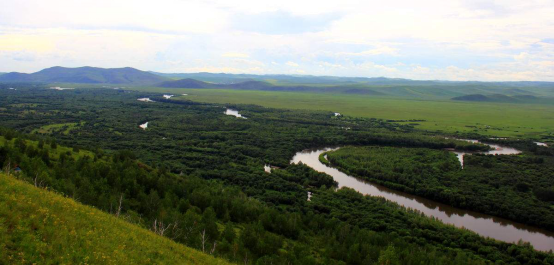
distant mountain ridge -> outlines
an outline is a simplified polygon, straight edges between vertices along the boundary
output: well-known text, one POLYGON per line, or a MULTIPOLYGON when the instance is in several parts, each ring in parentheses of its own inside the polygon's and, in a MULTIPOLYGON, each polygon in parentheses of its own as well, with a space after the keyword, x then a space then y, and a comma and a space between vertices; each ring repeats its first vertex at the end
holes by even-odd
MULTIPOLYGON (((497 85, 467 84, 450 85, 450 83, 442 85, 437 84, 412 86, 408 85, 373 85, 360 83, 324 85, 322 84, 288 84, 274 83, 245 79, 239 82, 226 84, 216 83, 210 83, 190 78, 178 80, 168 81, 154 85, 165 88, 227 89, 291 92, 332 93, 373 96, 387 96, 411 98, 425 98, 448 99, 463 101, 506 102, 526 102, 530 103, 545 102, 552 102, 551 98, 554 96, 554 87, 516 87, 497 85), (550 99, 545 99, 541 100, 534 95, 543 95, 550 96, 550 99)), ((385 78, 380 80, 384 82, 385 78)))
POLYGON ((189 78, 179 80, 167 81, 156 85, 165 88, 212 88, 225 89, 248 90, 274 91, 291 92, 335 92, 353 94, 376 95, 384 95, 382 93, 365 88, 361 89, 344 85, 340 86, 327 86, 305 85, 275 85, 267 82, 248 80, 241 82, 226 84, 209 83, 189 78))
POLYGON ((485 95, 481 94, 473 94, 469 95, 466 95, 452 98, 452 100, 463 101, 486 102, 502 102, 507 103, 526 102, 530 102, 538 100, 538 98, 532 95, 513 95, 511 96, 500 94, 485 95))
POLYGON ((32 82, 55 83, 81 83, 98 84, 102 83, 111 84, 153 84, 162 82, 168 80, 167 78, 133 68, 128 67, 122 68, 104 68, 88 67, 69 68, 56 66, 56 67, 47 68, 35 73, 29 74, 13 72, 0 75, 0 82, 32 82))
MULTIPOLYGON (((255 81, 274 82, 296 84, 346 84, 367 83, 378 84, 393 81, 397 83, 403 83, 410 82, 415 80, 397 78, 375 77, 349 77, 327 76, 297 75, 275 74, 262 75, 250 74, 209 73, 208 72, 190 73, 171 73, 149 72, 151 73, 170 78, 177 79, 194 79, 207 82, 225 84, 231 84, 249 81, 255 81)), ((415 81, 418 82, 429 82, 427 81, 415 81)))
POLYGON ((274 74, 261 75, 253 74, 207 73, 209 72, 187 73, 171 73, 149 72, 154 74, 174 79, 180 79, 189 78, 211 83, 230 84, 248 81, 262 81, 274 83, 309 84, 357 84, 380 85, 463 85, 499 86, 510 87, 527 87, 531 86, 538 87, 550 87, 554 88, 554 82, 542 81, 493 81, 489 82, 481 81, 457 81, 435 80, 416 80, 400 78, 374 77, 352 77, 330 76, 298 75, 274 74))
MULTIPOLYGON (((413 80, 397 78, 375 77, 346 77, 299 75, 266 75, 244 74, 212 73, 201 72, 197 73, 176 73, 168 74, 151 72, 172 79, 185 78, 187 82, 177 80, 169 81, 165 84, 159 84, 163 87, 180 88, 212 88, 248 90, 299 92, 332 93, 373 96, 386 96, 408 98, 433 99, 443 99, 448 100, 459 97, 477 94, 486 95, 505 95, 505 97, 497 96, 481 99, 485 101, 507 102, 554 103, 554 82, 538 81, 494 82, 470 81, 413 80), (191 80, 202 81, 193 85, 191 80), (533 99, 528 96, 538 97, 533 99)), ((457 100, 478 100, 470 98, 466 99, 462 98, 457 100)))
POLYGON ((172 81, 166 81, 159 84, 158 85, 158 86, 168 88, 206 88, 210 87, 219 86, 216 84, 212 84, 205 82, 189 78, 185 78, 185 79, 176 80, 172 81))
POLYGON ((531 81, 509 82, 451 81, 429 80, 414 80, 397 78, 375 77, 350 77, 274 74, 268 75, 214 73, 181 73, 169 74, 143 71, 128 67, 111 69, 90 67, 68 68, 58 66, 49 68, 30 74, 13 72, 0 75, 0 83, 24 83, 28 82, 47 83, 113 84, 135 86, 153 86, 167 88, 210 88, 248 90, 348 94, 355 95, 400 97, 407 98, 483 101, 510 102, 537 102, 554 103, 554 82, 539 82, 531 81), (482 97, 471 97, 471 95, 482 95, 482 97), (537 99, 530 98, 532 95, 537 99))

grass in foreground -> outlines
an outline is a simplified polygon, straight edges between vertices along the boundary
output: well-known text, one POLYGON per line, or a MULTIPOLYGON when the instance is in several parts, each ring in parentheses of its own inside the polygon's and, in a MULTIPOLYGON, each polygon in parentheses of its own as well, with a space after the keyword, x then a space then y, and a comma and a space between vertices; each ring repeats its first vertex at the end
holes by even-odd
POLYGON ((86 206, 52 192, 36 188, 13 177, 0 174, 0 263, 15 264, 31 264, 35 263, 50 264, 154 264, 228 264, 223 261, 177 243, 131 224, 94 208, 86 206))

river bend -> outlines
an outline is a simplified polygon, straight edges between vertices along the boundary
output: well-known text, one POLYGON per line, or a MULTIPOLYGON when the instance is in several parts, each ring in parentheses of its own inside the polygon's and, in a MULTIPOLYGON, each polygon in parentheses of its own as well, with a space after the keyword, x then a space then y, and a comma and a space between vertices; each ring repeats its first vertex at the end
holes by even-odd
POLYGON ((382 197, 405 207, 420 211, 427 216, 432 216, 440 220, 444 223, 466 228, 483 236, 492 238, 506 242, 514 243, 520 240, 531 243, 535 249, 545 251, 554 250, 554 233, 541 229, 511 221, 506 219, 466 210, 459 209, 448 205, 402 192, 397 191, 350 176, 342 172, 335 168, 327 166, 319 161, 319 155, 327 151, 334 150, 333 148, 321 148, 323 149, 306 150, 296 153, 290 163, 297 163, 301 162, 317 171, 326 173, 334 178, 338 183, 339 187, 349 187, 363 194, 382 197))

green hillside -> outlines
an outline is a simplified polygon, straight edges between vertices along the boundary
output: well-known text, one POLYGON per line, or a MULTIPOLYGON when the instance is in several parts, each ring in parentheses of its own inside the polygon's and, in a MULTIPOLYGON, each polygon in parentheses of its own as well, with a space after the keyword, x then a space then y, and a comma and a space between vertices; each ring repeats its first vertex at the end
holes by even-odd
POLYGON ((0 174, 0 263, 5 262, 12 264, 30 264, 41 263, 46 260, 52 264, 75 264, 80 263, 101 264, 227 264, 227 263, 138 227, 92 207, 86 206, 55 193, 37 188, 6 174, 0 174))
POLYGON ((536 99, 535 95, 539 95, 546 98, 541 102, 546 103, 551 103, 553 94, 548 88, 536 87, 516 86, 515 88, 508 86, 501 86, 497 83, 487 84, 440 83, 436 82, 423 83, 414 81, 403 84, 386 82, 378 83, 350 83, 336 84, 316 83, 312 84, 300 83, 281 83, 274 80, 243 80, 237 79, 236 82, 228 83, 208 83, 194 79, 188 78, 184 79, 168 81, 156 84, 157 87, 164 88, 211 88, 260 91, 291 92, 321 93, 336 94, 352 94, 381 96, 416 99, 448 99, 471 100, 462 97, 480 95, 487 99, 477 101, 518 102, 524 100, 536 99), (488 99, 484 95, 490 95, 488 99))
POLYGON ((532 95, 517 95, 509 96, 501 94, 484 95, 482 94, 472 94, 470 95, 461 96, 452 98, 452 100, 463 101, 489 102, 493 102, 516 103, 530 103, 537 102, 539 98, 532 95))
POLYGON ((171 81, 161 82, 163 83, 158 84, 158 86, 168 88, 200 88, 215 87, 216 85, 193 79, 190 79, 186 78, 188 79, 183 79, 171 81))

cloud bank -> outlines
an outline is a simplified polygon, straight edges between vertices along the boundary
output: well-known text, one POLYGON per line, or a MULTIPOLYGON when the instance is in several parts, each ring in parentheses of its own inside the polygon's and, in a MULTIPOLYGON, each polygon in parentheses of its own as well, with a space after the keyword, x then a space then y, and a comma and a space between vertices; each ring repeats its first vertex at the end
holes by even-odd
POLYGON ((378 76, 424 79, 503 81, 526 80, 554 81, 554 1, 546 0, 514 1, 443 1, 433 0, 411 1, 361 1, 353 0, 337 1, 224 1, 220 0, 202 1, 160 0, 156 1, 58 0, 47 1, 29 0, 3 2, 0 12, 0 72, 14 71, 31 72, 55 65, 68 66, 130 67, 163 72, 194 72, 198 71, 267 74, 302 74, 373 77, 378 76))

